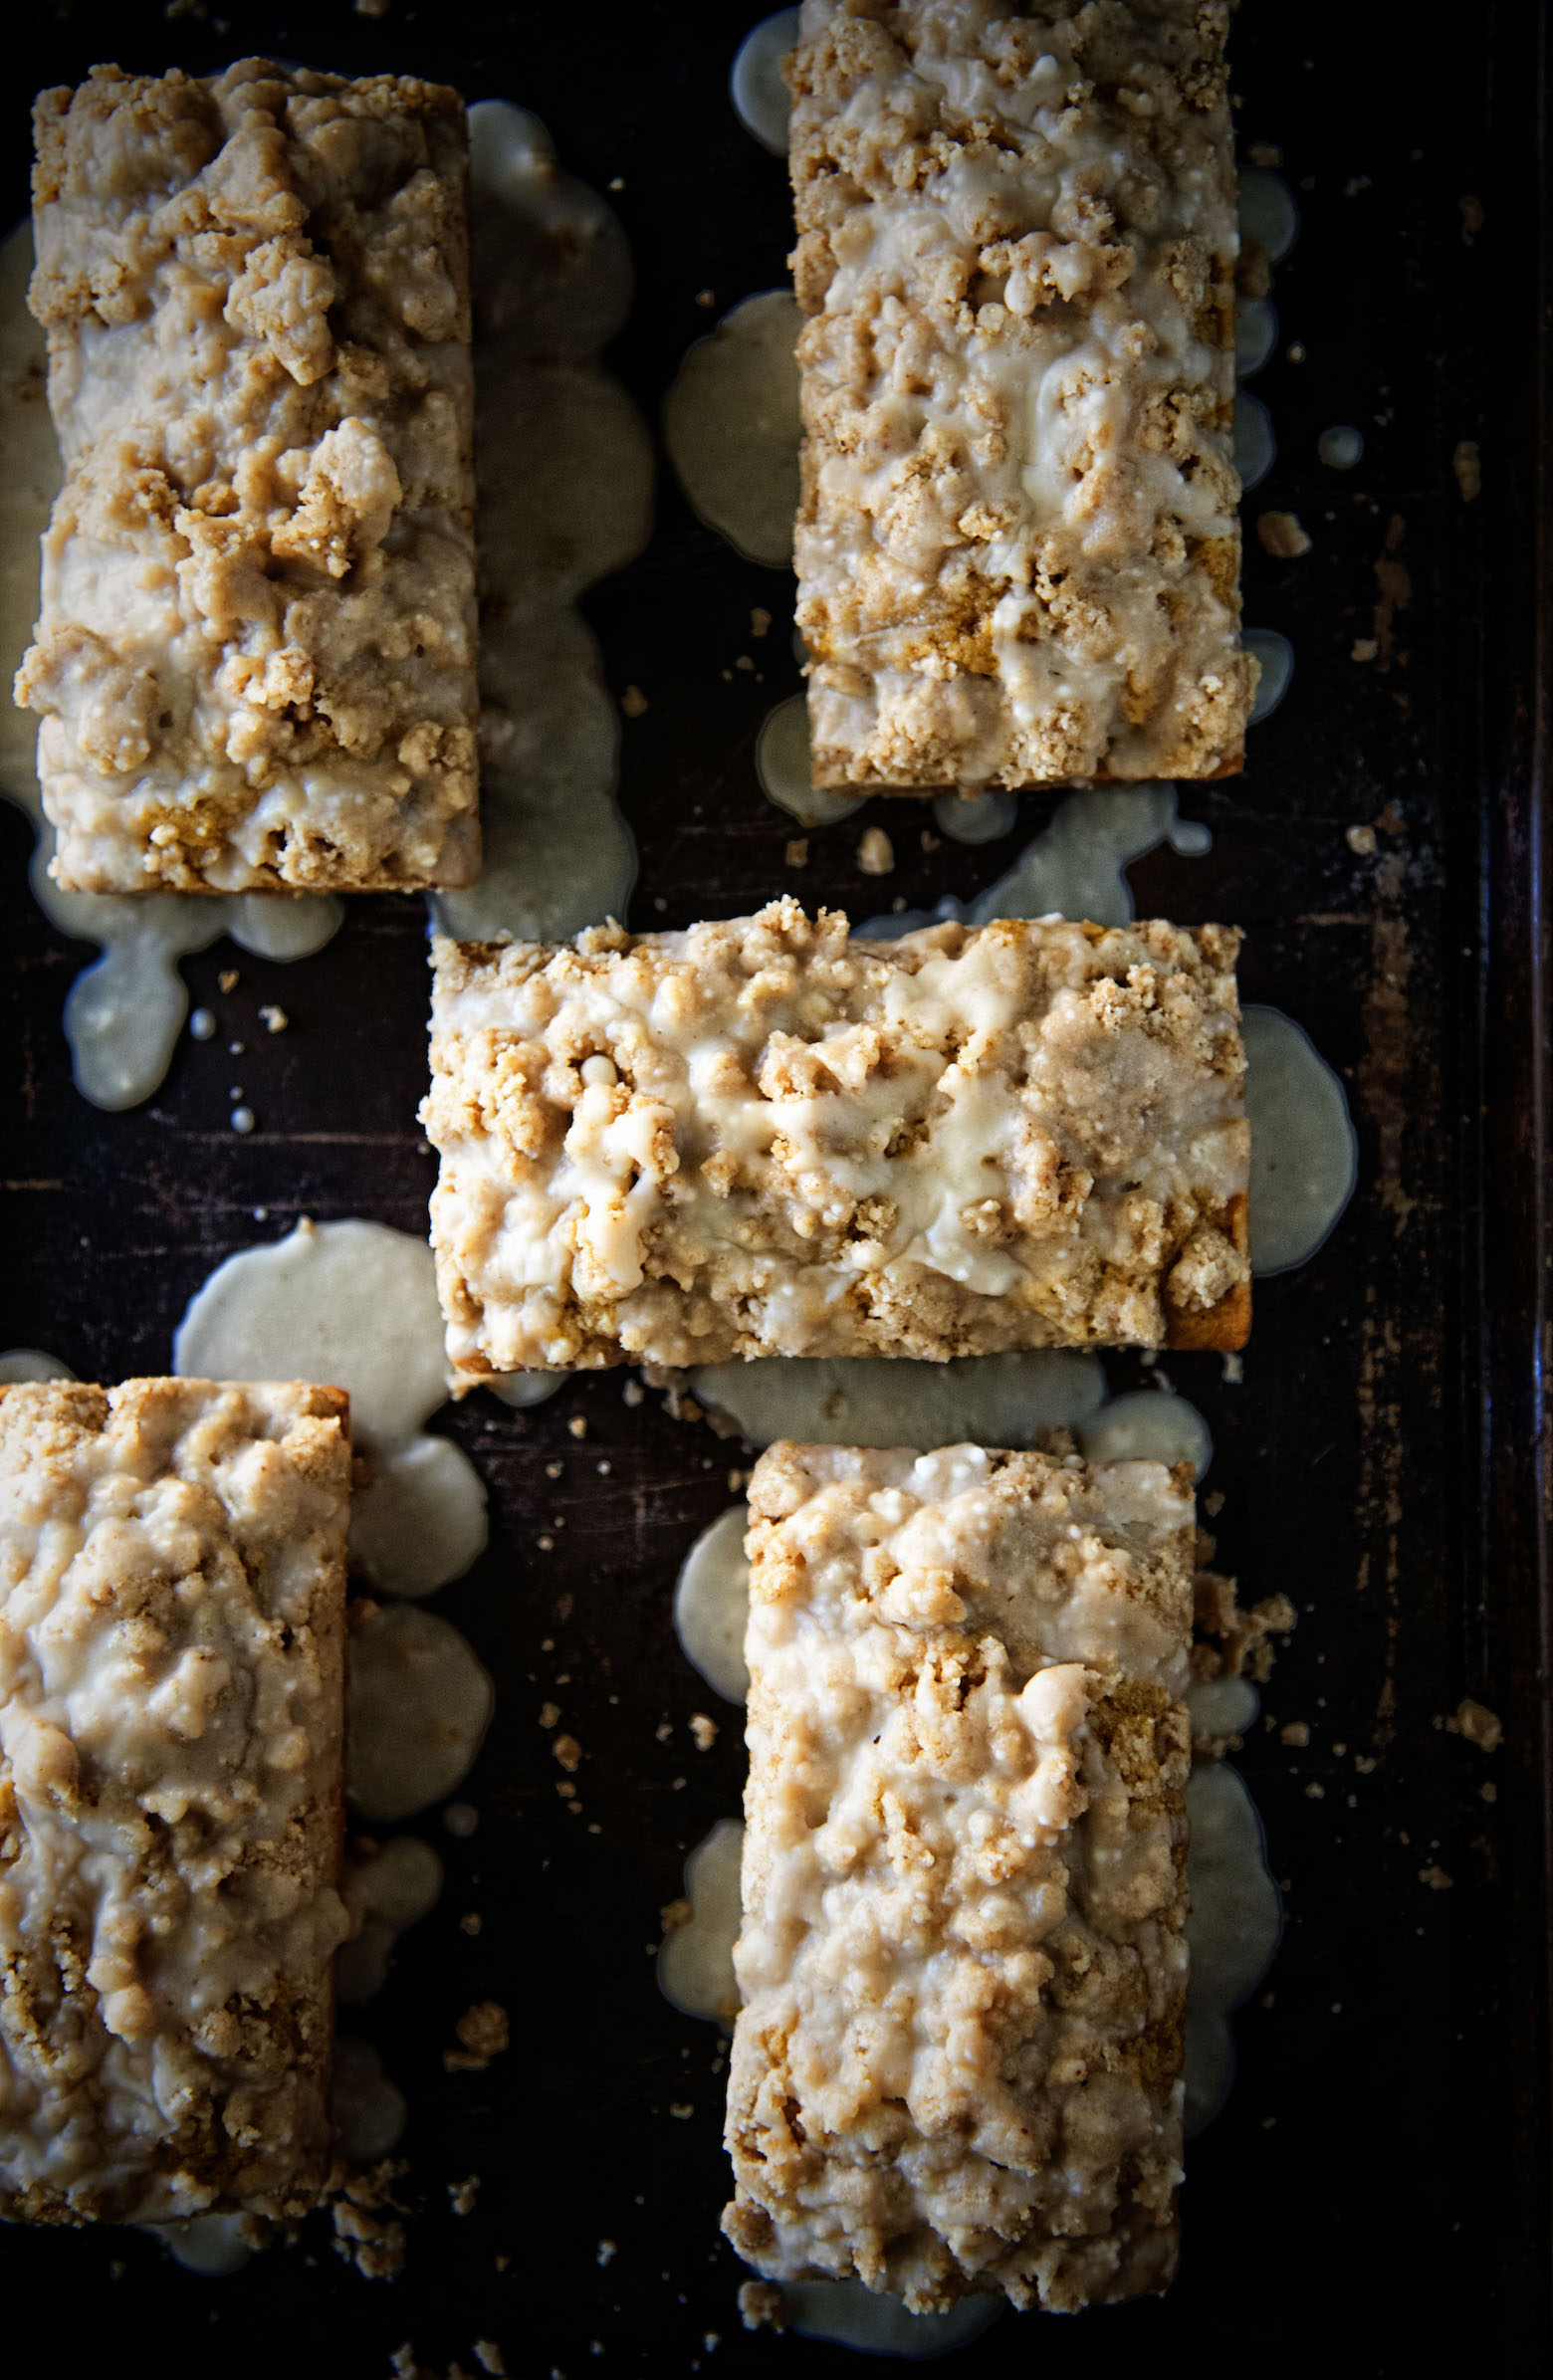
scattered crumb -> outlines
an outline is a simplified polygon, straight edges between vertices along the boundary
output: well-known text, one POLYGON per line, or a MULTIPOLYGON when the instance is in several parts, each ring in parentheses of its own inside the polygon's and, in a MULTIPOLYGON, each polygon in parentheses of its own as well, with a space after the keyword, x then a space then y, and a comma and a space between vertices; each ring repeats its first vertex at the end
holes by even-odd
POLYGON ((325 2190, 330 2201, 336 2253, 367 2279, 392 2278, 403 2269, 406 2238, 403 2223, 396 2219, 404 2212, 391 2193, 390 2184, 404 2169, 402 2164, 386 2160, 363 2174, 349 2174, 336 2165, 325 2190))
POLYGON ((1458 1733, 1486 1752, 1494 1751, 1503 1739, 1502 1723, 1495 1713, 1475 1700, 1464 1698, 1457 1707, 1456 1712, 1443 1723, 1449 1732, 1458 1733))
POLYGON ((1312 541, 1293 513, 1280 511, 1270 511, 1259 515, 1256 525, 1258 540, 1266 553, 1277 558, 1295 558, 1311 550, 1312 541))
POLYGON ((354 0, 354 12, 368 18, 377 19, 387 15, 392 0, 354 0))
POLYGON ((705 1713, 695 1713, 690 1717, 689 1725, 698 1749, 704 1752, 711 1750, 719 1732, 717 1723, 705 1713))
POLYGON ((1350 649, 1350 658, 1357 663, 1367 663, 1375 660, 1379 651, 1378 642, 1375 638, 1364 637, 1355 639, 1350 649))
POLYGON ((1264 169, 1275 169, 1283 163, 1282 149, 1273 144, 1265 142, 1257 142, 1250 145, 1246 152, 1248 163, 1264 169))
POLYGON ((748 655, 739 655, 736 659, 734 666, 737 672, 753 673, 755 666, 753 658, 748 655))
POLYGON ((800 868, 808 864, 809 842, 807 837, 798 837, 787 840, 784 853, 785 864, 789 867, 800 868))
POLYGON ((1312 1782, 1307 1784, 1304 1790, 1306 1798, 1319 1801, 1325 1798, 1325 1789, 1319 1782, 1312 1782))
POLYGON ((231 993, 237 986, 240 979, 240 972, 234 969, 221 972, 218 975, 218 987, 224 993, 231 993))
POLYGON ((930 854, 942 847, 942 838, 935 835, 928 830, 922 829, 919 835, 919 844, 921 851, 925 854, 930 854))
POLYGON ((786 2320, 784 2302, 779 2288, 768 2281, 753 2279, 744 2282, 739 2288, 737 2299, 743 2327, 751 2332, 767 2326, 779 2333, 785 2330, 786 2320))
POLYGON ((607 2267, 617 2253, 617 2245, 612 2239, 600 2239, 597 2245, 595 2261, 600 2268, 607 2267))
POLYGON ((579 1765, 582 1754, 580 1745, 576 1738, 568 1733, 563 1733, 555 1738, 552 1746, 553 1755, 568 1774, 574 1774, 579 1765))
POLYGON ((1367 824, 1352 825, 1346 830, 1345 839, 1349 848, 1355 855, 1365 857, 1372 856, 1378 847, 1374 826, 1367 824))
POLYGON ((493 2057, 507 2051, 509 2044, 509 2020, 505 2008, 499 2003, 489 2001, 473 2005, 459 2020, 455 2029, 463 2049, 444 2052, 443 2061, 446 2071, 479 2071, 487 2067, 493 2057))
POLYGON ((773 614, 763 606, 754 606, 751 612, 751 635, 757 639, 764 638, 769 632, 772 624, 773 614))
POLYGON ((587 1431, 587 1424, 585 1416, 579 1413, 571 1416, 566 1423, 568 1432, 572 1437, 579 1440, 586 1437, 587 1431))
POLYGON ((1484 226, 1486 219, 1485 211, 1481 203, 1475 196, 1468 194, 1460 197, 1457 202, 1461 223, 1461 237, 1463 244, 1470 246, 1484 226))
POLYGON ((1348 197, 1356 196, 1372 186, 1371 176, 1361 174, 1349 178, 1344 187, 1343 196, 1348 197))
POLYGON ((1497 1799, 1497 1785, 1492 1781, 1484 1781, 1478 1789, 1480 1799, 1487 1804, 1495 1803, 1497 1799))
POLYGON ((870 827, 863 835, 859 843, 856 856, 859 869, 868 875, 881 876, 892 871, 895 863, 893 847, 888 835, 880 827, 870 827))
POLYGON ((563 1474, 563 1465, 558 1461, 554 1461, 546 1464, 546 1477, 553 1480, 560 1478, 563 1474))
POLYGON ((1249 1673, 1256 1682, 1266 1682, 1273 1660, 1272 1635, 1286 1635, 1295 1627, 1298 1615, 1289 1599, 1280 1595, 1268 1598, 1245 1611, 1236 1604, 1236 1581, 1202 1567, 1195 1576, 1195 1641, 1192 1656, 1193 1675, 1200 1680, 1211 1676, 1249 1673), (1219 1638, 1218 1649, 1205 1639, 1219 1638))
POLYGON ((714 290, 707 288, 697 293, 694 300, 696 306, 704 310, 711 310, 716 302, 714 290))
POLYGON ((1204 1509, 1210 1518, 1217 1518, 1223 1506, 1224 1496, 1222 1490, 1214 1490, 1204 1500, 1204 1509))
POLYGON ((560 1706, 553 1700, 547 1700, 542 1706, 537 1719, 542 1728, 549 1729, 555 1727, 560 1715, 560 1706))
POLYGON ((1471 503, 1480 494, 1482 485, 1480 451, 1476 440, 1464 439, 1457 442, 1452 454, 1452 467, 1463 502, 1471 503))
POLYGON ((665 1934, 677 1930, 690 1921, 693 1914, 693 1904, 689 1898, 681 1895, 660 1909, 660 1923, 665 1934))
POLYGON ((636 719, 644 715, 649 707, 647 698, 635 684, 629 684, 624 690, 620 698, 620 708, 627 718, 636 719))
POLYGON ((568 1801, 574 1800, 576 1792, 575 1785, 562 1780, 555 1785, 555 1791, 558 1797, 568 1801))
POLYGON ((1358 1774, 1367 1775, 1373 1773, 1378 1764, 1374 1757, 1362 1754, 1355 1754, 1355 1768, 1358 1774))
POLYGON ((1221 1380, 1228 1385, 1241 1385, 1243 1381, 1243 1357, 1237 1352, 1224 1352, 1221 1361, 1221 1380))
POLYGON ((467 1912, 459 1918, 460 1929, 467 1935, 472 1937, 480 1935, 483 1928, 483 1918, 479 1912, 467 1912))
POLYGON ((1432 1864, 1420 1870, 1420 1878, 1430 1889, 1438 1891, 1452 1888, 1454 1879, 1438 1864, 1432 1864))
POLYGON ((537 1541, 538 1549, 547 1552, 554 1550, 555 1540, 551 1535, 542 1535, 537 1541))
POLYGON ((661 1744, 669 1741, 673 1732, 672 1722, 664 1719, 655 1730, 655 1740, 661 1744))
POLYGON ((459 2217, 466 2217, 473 2211, 481 2184, 480 2175, 471 2174, 460 2182, 447 2184, 447 2189, 453 2214, 459 2217))
POLYGON ((626 1380, 622 1388, 622 1400, 627 1407, 634 1408, 642 1404, 645 1392, 640 1382, 633 1377, 626 1380))
POLYGON ((288 1029, 290 1020, 285 1010, 276 1003, 268 1003, 259 1008, 258 1014, 271 1034, 278 1034, 288 1029))
POLYGON ((1297 1748, 1303 1748, 1309 1745, 1310 1733, 1308 1723, 1301 1721, 1294 1721, 1283 1725, 1280 1730, 1280 1740, 1283 1744, 1297 1748))
POLYGON ((730 1494, 739 1495, 746 1493, 752 1474, 750 1469, 733 1468, 728 1472, 728 1487, 730 1494))
POLYGON ((507 2369, 501 2348, 496 2342, 488 2340, 475 2340, 473 2350, 477 2360, 486 2373, 495 2376, 495 2380, 506 2380, 507 2369))
POLYGON ((687 2101, 677 2101, 671 2103, 668 2110, 670 2116, 678 2120, 688 2120, 695 2114, 694 2103, 687 2101))
POLYGON ((1301 364, 1307 359, 1307 351, 1303 342, 1299 341, 1289 342, 1285 351, 1287 360, 1295 364, 1301 364))

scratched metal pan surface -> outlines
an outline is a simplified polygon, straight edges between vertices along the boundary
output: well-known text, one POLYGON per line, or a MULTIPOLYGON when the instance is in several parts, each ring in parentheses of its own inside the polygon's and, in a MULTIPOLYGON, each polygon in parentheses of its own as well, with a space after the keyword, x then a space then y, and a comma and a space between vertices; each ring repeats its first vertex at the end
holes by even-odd
MULTIPOLYGON (((1216 1435, 1221 1559, 1249 1599, 1284 1591, 1301 1615, 1265 1697, 1274 1722, 1307 1721, 1308 1749, 1259 1726, 1240 1755, 1286 1895, 1287 1935, 1265 1988, 1235 2020, 1240 2072, 1227 2108, 1191 2149, 1183 2269, 1169 2299, 1071 2321, 1005 2317, 961 2356, 980 2373, 1120 2372, 1145 2355, 1386 2374, 1470 2352, 1474 2371, 1525 2375, 1547 2368, 1549 2256, 1544 1505, 1537 1350, 1545 1309, 1542 670, 1553 614, 1537 561, 1541 21, 1531 6, 1456 13, 1446 56, 1409 5, 1295 10, 1244 0, 1234 38, 1241 137, 1279 149, 1303 229, 1277 280, 1280 343, 1259 379, 1279 453, 1245 510, 1297 513, 1312 550, 1280 561, 1247 535, 1246 619, 1290 638, 1296 673, 1238 779, 1182 791, 1182 811, 1213 828, 1207 859, 1156 853, 1133 871, 1141 912, 1244 925, 1243 991, 1292 1012, 1344 1074, 1363 1150, 1359 1195, 1314 1263, 1262 1285, 1241 1387, 1205 1356, 1175 1366, 1216 1435), (1468 1694, 1501 1714, 1505 1740, 1490 1762, 1440 1723, 1468 1694), (1341 475, 1317 458, 1323 429, 1360 427, 1364 461, 1341 475), (1478 443, 1482 493, 1467 502, 1452 454, 1478 443)), ((472 1451, 493 1495, 491 1550, 442 1601, 496 1675, 499 1716, 468 1790, 484 1822, 464 1842, 424 1820, 451 1878, 437 1913, 407 1936, 369 2025, 408 2100, 409 2259, 399 2279, 363 2281, 316 2235, 219 2282, 182 2272, 143 2237, 0 2234, 5 2369, 48 2324, 79 2369, 153 2355, 158 2371, 386 2375, 402 2343, 438 2374, 494 2339, 513 2373, 853 2371, 842 2348, 741 2330, 717 2219, 727 2191, 713 2036, 660 1999, 648 1950, 688 1849, 739 1798, 739 1729, 694 1755, 683 1722, 702 1699, 669 1630, 672 1579, 691 1538, 726 1505, 730 1447, 603 1376, 523 1414, 478 1398, 439 1422, 472 1451), (561 1670, 595 1835, 566 1815, 537 1708, 561 1670), (480 2075, 443 2070, 455 2019, 486 1997, 512 2012, 513 2050, 480 2075), (474 2212, 454 2214, 447 2185, 481 2176, 474 2212)), ((283 999, 296 1025, 244 1061, 261 1129, 230 1132, 223 1064, 186 1042, 148 1106, 105 1116, 75 1094, 59 1014, 83 950, 63 943, 26 894, 27 824, 0 804, 1 1343, 57 1348, 88 1378, 160 1370, 188 1294, 256 1225, 363 1213, 420 1232, 433 1173, 413 1116, 424 1083, 425 920, 417 902, 364 898, 324 953, 288 970, 244 957, 241 1003, 283 999)), ((535 108, 572 171, 615 195, 638 273, 634 311, 609 359, 651 420, 706 312, 779 282, 789 230, 783 179, 726 104, 742 9, 648 0, 580 8, 199 4, 193 10, 41 4, 10 23, 0 167, 13 214, 25 205, 29 93, 99 61, 204 69, 259 48, 347 70, 411 69, 535 108)), ((647 551, 586 599, 611 686, 650 696, 624 737, 621 798, 641 848, 633 923, 746 912, 782 884, 790 822, 759 793, 752 743, 776 686, 731 670, 757 603, 774 611, 773 668, 784 670, 790 580, 740 559, 689 513, 665 464, 647 551)), ((891 888, 915 905, 990 882, 1050 807, 1026 796, 1012 842, 920 853, 907 833, 891 888)), ((879 889, 855 867, 861 829, 900 815, 878 803, 813 837, 802 892, 867 915, 879 889)), ((225 1015, 222 945, 185 963, 193 997, 225 1015)))

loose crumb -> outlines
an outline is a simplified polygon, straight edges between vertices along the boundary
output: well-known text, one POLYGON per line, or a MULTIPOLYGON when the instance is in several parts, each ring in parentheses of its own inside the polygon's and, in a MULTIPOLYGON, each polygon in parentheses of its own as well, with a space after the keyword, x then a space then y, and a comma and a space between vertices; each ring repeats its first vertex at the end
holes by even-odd
POLYGON ((786 2329, 785 2307, 781 2292, 774 2283, 753 2278, 743 2283, 738 2292, 737 2301, 743 2326, 749 2332, 768 2326, 778 2333, 786 2329))
POLYGON ((1433 1890, 1443 1890, 1452 1888, 1454 1879, 1438 1864, 1432 1864, 1420 1870, 1420 1880, 1433 1890))
POLYGON ((460 1929, 467 1935, 472 1937, 480 1935, 483 1928, 483 1916, 478 1912, 467 1912, 459 1918, 460 1929))
POLYGON ((1300 1721, 1286 1723, 1280 1730, 1280 1740, 1283 1744, 1297 1748, 1307 1747, 1311 1738, 1308 1723, 1300 1721))
POLYGON ((390 2184, 404 2169, 402 2164, 386 2161, 362 2174, 347 2174, 338 2165, 331 2176, 326 2195, 330 2197, 335 2252, 367 2279, 392 2278, 403 2269, 405 2246, 404 2225, 396 2218, 404 2212, 391 2193, 390 2184))
POLYGON ((628 1378, 624 1383, 622 1389, 622 1401, 628 1408, 634 1408, 642 1404, 645 1392, 640 1382, 633 1378, 628 1378))
POLYGON ((1377 840, 1374 826, 1367 824, 1352 825, 1346 830, 1345 839, 1349 848, 1355 855, 1365 857, 1373 855, 1377 847, 1377 840))
POLYGON ((290 1020, 286 1011, 276 1003, 267 1003, 259 1008, 258 1014, 271 1034, 278 1034, 288 1029, 290 1020))
POLYGON ((1270 170, 1282 166, 1283 156, 1281 149, 1273 144, 1265 142, 1251 143, 1246 152, 1248 162, 1257 167, 1270 170))
POLYGON ((379 19, 387 15, 392 0, 353 0, 354 12, 368 18, 379 19))
POLYGON ((1502 1741, 1503 1731, 1502 1722, 1494 1712, 1475 1700, 1463 1698, 1452 1717, 1444 1722, 1447 1730, 1459 1734, 1486 1752, 1494 1751, 1502 1741))
POLYGON ((582 1756, 580 1744, 573 1735, 566 1733, 556 1737, 552 1746, 554 1758, 570 1774, 574 1774, 582 1756))
POLYGON ((1312 541, 1293 513, 1281 511, 1269 511, 1259 516, 1256 525, 1258 540, 1266 553, 1277 558, 1295 558, 1311 550, 1312 541))
POLYGON ((670 2104, 668 2111, 670 2116, 678 2120, 687 2120, 693 2117, 695 2111, 693 2102, 685 2101, 678 2101, 670 2104))
POLYGON ((717 1723, 706 1714, 696 1713, 691 1716, 689 1724, 698 1749, 704 1752, 711 1750, 719 1732, 717 1723))
POLYGON ((880 827, 871 827, 863 834, 857 849, 857 865, 863 873, 879 876, 892 872, 895 862, 893 846, 888 835, 880 827))
POLYGON ((501 2004, 489 2001, 472 2005, 455 2027, 462 2050, 444 2052, 443 2061, 446 2071, 482 2071, 495 2056, 507 2051, 510 2037, 508 2014, 501 2004))
POLYGON ((473 2211, 481 2184, 481 2177, 472 2173, 462 2181, 446 2185, 452 2211, 457 2217, 466 2217, 473 2211))
POLYGON ((587 1422, 585 1416, 579 1413, 570 1416, 566 1424, 569 1434, 574 1438, 579 1440, 585 1437, 587 1433, 587 1422))
POLYGON ((660 1923, 665 1934, 675 1931, 689 1922, 693 1915, 693 1904, 687 1896, 680 1896, 662 1907, 660 1911, 660 1923))
POLYGON ((538 1722, 542 1728, 549 1729, 555 1727, 560 1715, 560 1706, 553 1700, 547 1700, 542 1706, 538 1716, 538 1722))
POLYGON ((475 2340, 473 2350, 477 2360, 486 2373, 495 2376, 495 2380, 506 2380, 507 2369, 502 2350, 496 2342, 488 2340, 475 2340))
POLYGON ((1270 1637, 1290 1633, 1299 1618, 1289 1598, 1279 1595, 1268 1598, 1247 1610, 1237 1606, 1235 1581, 1206 1568, 1199 1568, 1194 1581, 1196 1637, 1192 1655, 1193 1674, 1198 1680, 1217 1675, 1239 1675, 1247 1671, 1256 1682, 1266 1682, 1274 1658, 1270 1637), (1217 1649, 1208 1639, 1219 1639, 1217 1649))
POLYGON ((218 986, 221 991, 228 994, 237 988, 240 978, 240 972, 234 969, 221 972, 218 975, 218 986))
POLYGON ((754 606, 751 612, 751 635, 757 639, 764 638, 769 632, 772 624, 773 614, 763 606, 754 606))
POLYGON ((1482 482, 1480 450, 1475 440, 1464 439, 1457 442, 1452 454, 1452 467, 1463 502, 1470 503, 1480 495, 1482 482))
POLYGON ((704 310, 711 310, 716 304, 715 292, 711 289, 707 288, 697 293, 694 300, 696 306, 704 310))
POLYGON ((809 851, 809 842, 807 837, 797 837, 787 841, 784 854, 785 863, 788 867, 801 868, 807 864, 809 851))
POLYGON ((1350 658, 1357 663, 1367 663, 1376 660, 1379 648, 1377 639, 1372 638, 1357 638, 1351 645, 1350 658))
POLYGON ((607 2267, 617 2253, 617 2244, 611 2239, 600 2239, 597 2245, 595 2261, 600 2268, 607 2267))
POLYGON ((649 707, 648 700, 637 685, 631 684, 626 686, 620 698, 620 708, 626 717, 634 720, 644 715, 649 707))

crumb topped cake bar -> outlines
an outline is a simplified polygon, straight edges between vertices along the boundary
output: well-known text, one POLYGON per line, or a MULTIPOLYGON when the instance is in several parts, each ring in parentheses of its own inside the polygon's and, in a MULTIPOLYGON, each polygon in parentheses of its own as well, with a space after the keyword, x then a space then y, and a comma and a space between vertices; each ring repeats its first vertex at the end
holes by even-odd
POLYGON ((44 542, 42 612, 16 695, 41 716, 38 776, 59 843, 52 873, 78 892, 347 890, 467 885, 478 873, 472 423, 464 105, 452 90, 392 75, 357 82, 246 60, 214 79, 130 76, 109 67, 37 101, 32 309, 49 334, 49 392, 66 475, 44 542))
POLYGON ((165 1378, 103 1388, 58 1382, 0 1389, 0 2216, 39 2223, 166 2220, 218 2209, 294 2217, 314 2202, 328 2167, 333 1953, 347 1928, 337 1888, 341 1828, 343 1628, 350 1459, 344 1392, 304 1386, 232 1386, 165 1378))
POLYGON ((809 917, 788 897, 751 918, 638 937, 608 926, 565 946, 435 944, 431 1091, 422 1120, 442 1159, 431 1222, 451 1360, 465 1380, 527 1367, 590 1367, 637 1359, 673 1367, 740 1356, 895 1355, 935 1359, 1020 1348, 1098 1344, 1239 1347, 1249 1325, 1243 1061, 1233 970, 1240 937, 1231 928, 999 921, 978 929, 942 924, 891 943, 853 936, 839 913, 809 917))
POLYGON ((1163 2288, 1173 2272, 1182 2146, 1187 1716, 1194 1525, 1190 1468, 951 1447, 933 1453, 777 1443, 761 1458, 751 1484, 750 1776, 737 1974, 743 1996, 730 2068, 727 2135, 738 2190, 722 2228, 767 2278, 856 2277, 924 2312, 986 2290, 1056 2311, 1163 2288))
POLYGON ((1223 53, 1228 0, 804 0, 792 78, 791 138, 804 449, 795 551, 816 784, 1016 788, 1080 779, 1215 776, 1238 770, 1256 668, 1239 647, 1237 482, 1230 457, 1236 198, 1223 53))

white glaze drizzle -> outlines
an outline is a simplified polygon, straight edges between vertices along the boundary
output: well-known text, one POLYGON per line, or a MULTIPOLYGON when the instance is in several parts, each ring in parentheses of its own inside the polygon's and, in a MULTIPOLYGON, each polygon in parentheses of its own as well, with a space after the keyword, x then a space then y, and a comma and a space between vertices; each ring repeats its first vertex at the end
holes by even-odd
POLYGON ((749 560, 790 569, 793 527, 798 499, 798 451, 801 435, 795 343, 801 319, 791 290, 776 290, 751 296, 722 317, 712 333, 689 348, 664 404, 664 433, 669 455, 684 492, 697 515, 749 560))
POLYGON ((735 57, 730 77, 730 99, 738 117, 752 135, 773 154, 786 158, 790 99, 780 69, 797 38, 799 10, 791 6, 760 21, 743 41, 735 57))

